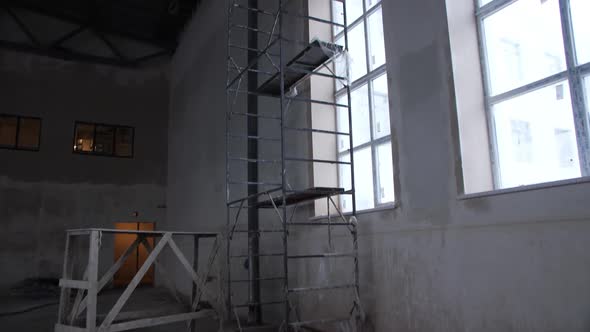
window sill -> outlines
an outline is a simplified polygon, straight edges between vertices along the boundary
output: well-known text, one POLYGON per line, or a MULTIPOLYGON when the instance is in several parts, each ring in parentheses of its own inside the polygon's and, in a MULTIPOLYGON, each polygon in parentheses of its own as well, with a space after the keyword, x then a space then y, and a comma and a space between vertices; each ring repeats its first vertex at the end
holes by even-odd
POLYGON ((457 200, 467 200, 477 198, 487 197, 515 193, 545 189, 566 186, 585 183, 590 183, 590 176, 576 178, 542 183, 509 188, 487 191, 475 193, 466 194, 462 194, 458 195, 457 200))
MULTIPOLYGON (((396 200, 396 202, 391 203, 380 206, 374 208, 362 210, 357 211, 356 216, 360 215, 378 212, 393 210, 399 207, 399 205, 396 200)), ((320 216, 315 216, 310 218, 309 220, 312 221, 316 221, 326 219, 329 217, 326 215, 322 215, 320 216)), ((353 214, 350 212, 346 212, 342 214, 345 216, 350 216, 353 214)), ((332 215, 332 218, 339 218, 339 216, 337 215, 332 215)))

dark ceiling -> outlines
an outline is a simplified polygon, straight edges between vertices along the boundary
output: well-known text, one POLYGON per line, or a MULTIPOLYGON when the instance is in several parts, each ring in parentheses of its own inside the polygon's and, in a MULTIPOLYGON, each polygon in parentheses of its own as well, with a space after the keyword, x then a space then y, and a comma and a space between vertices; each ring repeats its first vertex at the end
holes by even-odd
POLYGON ((124 66, 136 66, 144 64, 150 60, 168 56, 175 51, 180 33, 194 12, 199 0, 0 0, 0 47, 46 55, 69 60, 93 62, 124 66))

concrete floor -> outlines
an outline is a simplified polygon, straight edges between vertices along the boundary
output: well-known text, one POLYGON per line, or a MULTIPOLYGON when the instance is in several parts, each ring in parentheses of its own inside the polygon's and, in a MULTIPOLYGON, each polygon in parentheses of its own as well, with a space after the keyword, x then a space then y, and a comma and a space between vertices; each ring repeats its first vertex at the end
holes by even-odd
MULTIPOLYGON (((52 332, 57 319, 58 301, 57 296, 46 295, 39 297, 13 295, 4 292, 0 297, 0 330, 4 332, 52 332)), ((137 289, 122 311, 132 311, 142 309, 168 309, 172 312, 184 309, 164 290, 156 288, 147 287, 137 289)), ((98 304, 99 314, 106 314, 107 310, 117 300, 123 289, 115 289, 103 292, 99 297, 98 304)), ((134 331, 157 332, 180 331, 186 330, 186 323, 177 323, 150 328, 138 329, 134 331)), ((204 319, 198 321, 197 327, 200 332, 218 331, 218 322, 213 319, 204 319)))

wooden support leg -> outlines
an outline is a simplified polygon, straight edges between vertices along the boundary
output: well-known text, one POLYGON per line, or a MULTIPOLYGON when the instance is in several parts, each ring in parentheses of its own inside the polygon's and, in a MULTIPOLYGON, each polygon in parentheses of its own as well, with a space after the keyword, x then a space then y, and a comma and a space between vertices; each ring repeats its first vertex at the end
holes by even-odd
MULTIPOLYGON (((75 300, 73 304, 72 309, 69 316, 69 321, 70 325, 73 325, 76 318, 77 318, 81 301, 84 299, 84 295, 86 291, 85 289, 78 289, 75 300)), ((88 268, 86 268, 82 280, 88 280, 88 268)))
MULTIPOLYGON (((62 274, 62 278, 68 280, 72 279, 73 261, 73 257, 70 257, 70 249, 73 245, 72 240, 70 234, 66 234, 66 242, 64 254, 64 261, 62 274)), ((60 299, 58 313, 58 324, 62 324, 66 323, 66 313, 68 309, 69 305, 70 297, 70 289, 62 285, 60 292, 60 299)))
POLYGON ((92 231, 90 235, 89 255, 88 262, 88 280, 89 288, 88 287, 87 303, 86 328, 88 332, 96 332, 97 297, 98 291, 98 271, 100 231, 92 231))
MULTIPOLYGON (((199 236, 194 234, 193 249, 193 270, 198 271, 199 247, 199 236)), ((191 300, 192 304, 192 311, 196 311, 198 303, 200 297, 198 294, 198 284, 193 283, 191 300)), ((196 327, 194 326, 196 325, 194 321, 189 321, 189 332, 195 332, 196 327)))

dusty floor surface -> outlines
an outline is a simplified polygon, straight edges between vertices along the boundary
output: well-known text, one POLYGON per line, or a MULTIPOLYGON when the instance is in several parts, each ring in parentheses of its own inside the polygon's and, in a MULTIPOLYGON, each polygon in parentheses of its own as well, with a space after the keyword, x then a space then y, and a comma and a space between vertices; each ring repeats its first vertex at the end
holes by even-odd
MULTIPOLYGON (((57 319, 58 299, 55 295, 45 294, 39 297, 16 295, 5 292, 0 297, 0 331, 5 332, 52 332, 57 319)), ((142 309, 168 309, 172 312, 184 309, 165 291, 157 288, 138 288, 122 311, 132 311, 142 309)), ((106 314, 110 306, 115 303, 122 291, 118 289, 106 291, 99 296, 98 304, 99 314, 106 314)), ((176 323, 162 326, 133 330, 136 331, 154 332, 187 331, 186 323, 176 323)), ((199 332, 213 332, 218 330, 218 324, 213 318, 200 320, 197 325, 199 332)))

